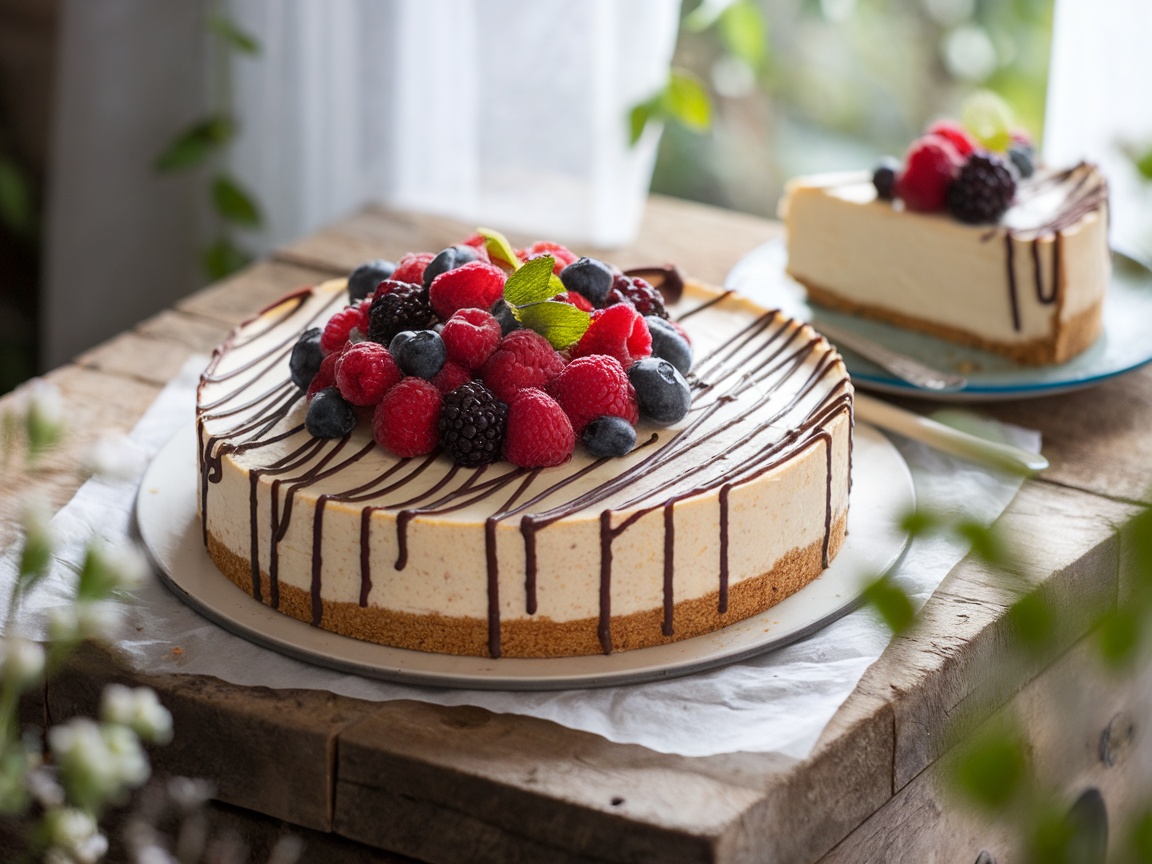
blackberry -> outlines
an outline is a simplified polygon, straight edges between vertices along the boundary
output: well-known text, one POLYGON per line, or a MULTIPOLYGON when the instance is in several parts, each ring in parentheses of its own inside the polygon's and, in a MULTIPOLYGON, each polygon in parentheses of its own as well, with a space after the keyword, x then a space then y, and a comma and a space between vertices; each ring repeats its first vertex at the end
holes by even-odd
POLYGON ((970 156, 948 189, 947 208, 954 217, 966 223, 986 223, 998 221, 1010 205, 1016 190, 1016 183, 1011 171, 1003 159, 990 153, 978 153, 970 156))
POLYGON ((508 415, 508 406, 497 398, 485 385, 478 381, 471 381, 458 387, 443 397, 439 422, 440 444, 456 464, 466 467, 475 467, 496 462, 500 459, 508 415))
POLYGON ((877 193, 878 199, 892 201, 895 197, 895 188, 897 176, 901 167, 899 161, 890 156, 884 156, 877 164, 872 176, 872 181, 877 193))
POLYGON ((662 296, 656 288, 640 277, 630 277, 620 274, 614 276, 612 289, 608 293, 603 306, 614 305, 621 302, 628 302, 643 316, 654 315, 664 319, 668 317, 662 296))
POLYGON ((398 333, 405 330, 421 330, 428 329, 435 323, 436 319, 429 302, 427 292, 419 285, 408 283, 401 283, 387 293, 374 300, 371 307, 368 339, 387 346, 398 333))

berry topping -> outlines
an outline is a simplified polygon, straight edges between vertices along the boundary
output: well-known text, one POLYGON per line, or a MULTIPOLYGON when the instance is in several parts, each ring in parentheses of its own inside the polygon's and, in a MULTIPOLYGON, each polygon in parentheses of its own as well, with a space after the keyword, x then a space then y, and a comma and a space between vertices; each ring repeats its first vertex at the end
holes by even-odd
POLYGON ((892 200, 895 196, 895 187, 900 168, 898 160, 890 156, 884 156, 878 163, 872 175, 872 181, 877 193, 878 198, 882 200, 892 200))
POLYGON ((433 378, 429 379, 442 393, 447 393, 472 380, 471 371, 450 359, 444 363, 442 368, 433 378))
POLYGON ((471 262, 482 259, 477 247, 462 244, 445 248, 435 256, 425 269, 422 278, 423 288, 428 289, 436 276, 471 262))
POLYGON ((598 259, 583 257, 565 267, 559 273, 560 279, 569 292, 579 293, 596 306, 603 306, 613 285, 614 273, 608 265, 598 259))
POLYGON ((491 391, 504 402, 510 402, 515 393, 526 387, 542 388, 564 370, 564 361, 543 336, 531 330, 522 329, 511 332, 502 339, 497 349, 480 369, 480 377, 491 391))
POLYGON ((638 421, 639 415, 635 391, 623 367, 615 357, 604 355, 593 355, 573 359, 545 389, 561 406, 569 418, 576 434, 582 433, 586 425, 600 415, 611 415, 620 417, 632 424, 638 421))
POLYGON ((925 135, 936 135, 946 139, 951 143, 961 158, 966 158, 977 149, 978 143, 960 124, 951 120, 943 119, 935 122, 928 127, 925 135))
POLYGON ((573 291, 566 291, 555 295, 552 299, 556 301, 570 304, 583 311, 591 313, 595 308, 590 301, 581 294, 573 291))
POLYGON ((435 321, 435 316, 428 303, 426 295, 421 286, 411 283, 394 284, 387 282, 380 286, 390 285, 388 292, 378 296, 372 303, 368 339, 387 345, 397 333, 406 330, 419 330, 429 328, 435 321))
POLYGON ((307 389, 319 370, 324 357, 324 353, 321 347, 321 330, 317 327, 306 329, 299 337, 291 352, 289 363, 290 376, 293 383, 301 389, 307 389))
POLYGON ((692 364, 693 355, 692 348, 679 329, 668 320, 654 316, 646 316, 644 320, 648 326, 652 344, 652 356, 667 360, 683 375, 687 376, 692 364))
POLYGON ((474 467, 499 461, 505 433, 509 407, 480 382, 473 381, 464 384, 444 396, 438 427, 441 445, 454 462, 465 467, 474 467))
POLYGON ((641 277, 635 276, 631 277, 620 274, 615 274, 612 287, 605 304, 626 302, 632 305, 642 316, 653 315, 663 318, 668 316, 664 305, 663 298, 659 291, 641 277))
POLYGON ((578 258, 571 251, 561 244, 549 241, 536 241, 528 249, 516 250, 517 257, 523 262, 538 257, 548 255, 554 259, 553 272, 559 275, 565 267, 575 262, 578 258))
POLYGON ((506 434, 502 451, 505 459, 521 467, 532 468, 551 467, 565 463, 570 459, 575 447, 575 435, 570 421, 558 403, 544 392, 535 388, 525 388, 517 393, 508 407, 506 434))
POLYGON ((581 441, 590 454, 598 458, 623 456, 632 451, 636 441, 636 432, 634 426, 623 418, 611 415, 604 415, 594 419, 586 425, 581 436, 581 441))
POLYGON ((970 223, 996 222, 1010 206, 1016 190, 1015 179, 1004 160, 990 153, 972 155, 960 171, 949 191, 947 202, 949 211, 959 220, 970 223))
POLYGON ((436 376, 441 370, 447 358, 446 348, 439 334, 431 329, 417 331, 402 331, 392 338, 388 348, 400 369, 404 374, 429 380, 436 376))
POLYGON ((422 286, 424 270, 435 257, 432 253, 408 253, 401 258, 391 277, 394 281, 411 283, 422 286))
POLYGON ((1008 149, 1008 157, 1012 165, 1015 167, 1021 178, 1027 178, 1031 177, 1035 170, 1034 151, 1031 145, 1023 144, 1016 144, 1008 149))
POLYGON ((332 315, 323 330, 320 341, 320 346, 325 355, 340 351, 348 341, 353 339, 352 330, 359 330, 363 320, 363 310, 357 304, 346 307, 332 315))
POLYGON ((324 357, 319 369, 308 386, 307 391, 307 397, 310 401, 317 393, 327 388, 335 386, 335 369, 341 355, 337 352, 324 357))
POLYGON ((368 341, 350 345, 340 354, 335 366, 335 381, 340 394, 350 403, 357 406, 369 406, 377 404, 388 390, 401 379, 401 370, 387 349, 378 343, 368 341))
POLYGON ((441 333, 449 358, 469 370, 477 369, 487 360, 496 349, 502 336, 501 325, 492 314, 482 309, 468 308, 456 311, 444 324, 441 333))
POLYGON ((926 212, 941 210, 945 208, 949 187, 956 174, 961 161, 953 145, 947 140, 938 136, 924 136, 913 143, 905 159, 905 170, 897 179, 896 192, 910 210, 926 212))
POLYGON ((521 325, 514 315, 512 308, 505 300, 499 299, 491 308, 491 313, 500 325, 501 329, 501 335, 506 336, 513 331, 521 328, 521 325))
POLYGON ((635 389, 640 412, 648 420, 659 425, 670 425, 678 422, 686 416, 691 403, 691 393, 688 384, 676 368, 668 361, 656 358, 643 358, 635 362, 628 371, 628 377, 635 389))
POLYGON ((377 259, 363 263, 348 276, 348 292, 351 301, 355 302, 366 298, 374 294, 377 286, 383 281, 391 278, 396 268, 395 263, 382 259, 377 259))
POLYGON ((597 354, 606 354, 614 357, 626 368, 640 357, 651 355, 652 349, 652 339, 644 319, 640 313, 629 304, 622 303, 595 311, 588 329, 570 352, 573 358, 597 354))
POLYGON ((402 379, 386 393, 377 407, 373 417, 373 436, 379 445, 401 457, 410 457, 424 455, 434 450, 438 442, 438 423, 441 411, 441 393, 433 384, 420 378, 408 377, 402 379))
POLYGON ((328 439, 341 438, 350 433, 355 426, 357 418, 354 409, 340 394, 335 387, 328 387, 317 392, 309 404, 305 421, 305 429, 314 437, 328 439))
POLYGON ((439 275, 430 283, 429 297, 432 308, 442 319, 446 319, 459 309, 466 308, 488 309, 502 297, 506 278, 504 272, 497 266, 481 261, 473 261, 439 275))

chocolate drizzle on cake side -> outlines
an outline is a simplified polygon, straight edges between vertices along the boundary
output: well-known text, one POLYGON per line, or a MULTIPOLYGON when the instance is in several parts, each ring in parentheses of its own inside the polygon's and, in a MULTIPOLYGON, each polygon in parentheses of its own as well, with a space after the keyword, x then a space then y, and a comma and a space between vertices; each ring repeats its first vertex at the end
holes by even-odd
MULTIPOLYGON (((834 349, 808 329, 772 311, 747 316, 740 327, 697 361, 690 377, 694 404, 683 427, 646 433, 628 461, 608 481, 591 486, 588 475, 617 460, 577 460, 553 469, 523 469, 505 462, 474 469, 457 467, 440 454, 408 459, 392 458, 361 433, 333 441, 310 438, 301 426, 303 394, 289 382, 287 358, 298 334, 336 311, 344 296, 305 292, 292 295, 243 328, 217 350, 200 383, 198 416, 198 458, 205 543, 208 539, 208 487, 222 479, 221 463, 226 455, 247 456, 249 487, 249 525, 253 597, 279 609, 278 549, 287 534, 297 493, 324 480, 323 493, 316 498, 310 535, 312 624, 323 623, 324 518, 331 505, 362 505, 359 523, 359 605, 367 608, 374 585, 387 574, 373 572, 374 514, 384 510, 395 514, 396 572, 408 567, 410 528, 421 519, 437 519, 461 510, 481 508, 487 573, 489 655, 501 656, 500 558, 496 542, 500 523, 517 523, 523 544, 526 614, 538 613, 538 536, 550 526, 582 511, 592 514, 599 530, 600 584, 598 639, 605 654, 613 650, 611 601, 615 542, 644 517, 658 510, 663 527, 663 636, 675 635, 677 506, 687 499, 714 491, 718 494, 720 567, 717 576, 718 614, 728 613, 730 500, 734 491, 799 456, 823 449, 826 483, 822 564, 827 567, 834 519, 832 437, 826 428, 842 414, 851 422, 851 390, 834 349), (223 360, 263 336, 269 342, 233 366, 223 360), (260 481, 272 477, 270 513, 260 513, 260 481), (261 590, 261 558, 269 560, 267 595, 261 590), (252 459, 267 447, 274 458, 252 459), (347 489, 338 481, 347 472, 347 489)), ((732 294, 724 291, 678 314, 681 321, 723 309, 732 294)))

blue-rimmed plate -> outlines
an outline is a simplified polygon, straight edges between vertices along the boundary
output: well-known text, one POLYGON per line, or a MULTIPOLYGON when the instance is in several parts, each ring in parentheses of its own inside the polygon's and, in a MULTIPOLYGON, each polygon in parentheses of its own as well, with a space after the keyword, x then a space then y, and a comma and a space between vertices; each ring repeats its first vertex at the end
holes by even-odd
POLYGON ((923 389, 903 381, 848 349, 840 349, 855 383, 865 389, 946 401, 984 401, 1045 396, 1092 386, 1152 362, 1152 270, 1122 253, 1113 253, 1113 275, 1103 314, 1103 334, 1089 349, 1066 363, 1049 366, 1024 366, 1000 355, 956 344, 882 322, 857 317, 808 303, 803 287, 785 273, 786 247, 781 239, 758 247, 738 262, 728 276, 724 287, 736 290, 759 303, 810 323, 819 331, 821 321, 847 329, 943 370, 964 374, 969 384, 960 391, 939 392, 923 389))

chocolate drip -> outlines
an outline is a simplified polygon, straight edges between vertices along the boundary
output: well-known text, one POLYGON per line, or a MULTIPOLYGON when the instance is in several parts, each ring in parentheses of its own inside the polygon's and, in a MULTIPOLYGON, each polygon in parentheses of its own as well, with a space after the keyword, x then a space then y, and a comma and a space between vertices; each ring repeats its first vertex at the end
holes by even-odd
POLYGON ((684 312, 677 316, 676 321, 681 322, 723 301, 733 294, 733 291, 726 289, 716 296, 691 309, 684 312))
POLYGON ((728 610, 729 566, 729 495, 732 487, 730 483, 722 486, 719 493, 720 553, 718 614, 725 614, 728 610))
POLYGON ((625 275, 643 278, 655 287, 662 295, 666 304, 676 304, 681 298, 686 284, 682 273, 675 265, 669 264, 662 267, 644 267, 625 270, 625 275))
POLYGON ((1006 267, 1013 328, 1017 332, 1021 330, 1021 324, 1017 293, 1017 287, 1014 262, 1014 236, 1009 232, 1004 235, 1006 259, 1006 267))
POLYGON ((611 611, 612 539, 611 521, 612 510, 603 510, 600 515, 600 588, 598 630, 598 637, 603 653, 610 655, 612 648, 610 621, 611 611))
POLYGON ((674 564, 675 530, 673 514, 674 501, 668 501, 663 508, 664 518, 664 554, 663 595, 664 615, 662 629, 663 636, 673 636, 674 592, 674 564))
POLYGON ((316 501, 313 524, 311 581, 310 586, 312 621, 313 626, 319 626, 322 620, 323 608, 321 597, 322 552, 322 535, 323 517, 329 496, 321 495, 316 501))
POLYGON ((497 520, 490 516, 485 522, 485 542, 488 590, 488 651, 491 658, 498 658, 501 653, 498 561, 496 543, 496 532, 497 520))

